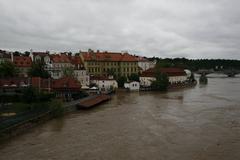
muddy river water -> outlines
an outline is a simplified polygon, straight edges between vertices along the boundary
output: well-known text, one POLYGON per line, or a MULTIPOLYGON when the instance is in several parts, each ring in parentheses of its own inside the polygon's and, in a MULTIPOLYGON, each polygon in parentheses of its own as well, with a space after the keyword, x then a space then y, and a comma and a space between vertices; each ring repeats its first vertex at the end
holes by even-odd
POLYGON ((0 144, 0 160, 40 160, 44 159, 61 160, 154 160, 240 160, 240 77, 232 78, 214 78, 209 78, 209 83, 205 86, 198 85, 193 88, 164 93, 150 92, 131 93, 127 92, 119 92, 114 96, 112 100, 91 110, 85 111, 80 111, 66 116, 60 119, 55 119, 35 128, 24 134, 14 138, 3 144, 0 144))

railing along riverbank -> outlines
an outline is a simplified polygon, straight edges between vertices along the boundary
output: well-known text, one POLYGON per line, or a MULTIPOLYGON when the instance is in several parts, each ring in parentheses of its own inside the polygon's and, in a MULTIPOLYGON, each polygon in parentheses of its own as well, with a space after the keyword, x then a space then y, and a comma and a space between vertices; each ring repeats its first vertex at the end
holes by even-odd
POLYGON ((43 111, 39 112, 29 112, 16 115, 12 117, 7 118, 4 120, 0 122, 0 140, 2 140, 15 136, 19 134, 27 131, 27 129, 31 128, 37 125, 50 119, 51 117, 51 111, 43 111))
MULTIPOLYGON (((27 112, 2 119, 2 121, 0 118, 0 141, 1 141, 20 134, 23 133, 36 126, 53 118, 55 118, 54 117, 51 110, 43 110, 41 111, 37 111, 27 112)), ((69 102, 64 103, 64 114, 67 114, 73 112, 77 110, 77 108, 76 106, 82 103, 93 101, 94 103, 96 98, 97 100, 99 96, 100 95, 92 95, 94 96, 89 96, 84 98, 69 102)))

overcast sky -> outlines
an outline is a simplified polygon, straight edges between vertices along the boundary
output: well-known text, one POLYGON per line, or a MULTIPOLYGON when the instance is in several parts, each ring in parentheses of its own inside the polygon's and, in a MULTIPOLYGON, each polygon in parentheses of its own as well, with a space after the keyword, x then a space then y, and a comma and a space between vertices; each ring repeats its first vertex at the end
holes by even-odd
POLYGON ((94 49, 114 51, 128 51, 131 53, 148 56, 171 57, 204 58, 217 58, 240 59, 240 0, 44 0, 0 0, 0 49, 19 50, 23 51, 32 49, 35 51, 71 51, 76 52, 80 50, 94 49))

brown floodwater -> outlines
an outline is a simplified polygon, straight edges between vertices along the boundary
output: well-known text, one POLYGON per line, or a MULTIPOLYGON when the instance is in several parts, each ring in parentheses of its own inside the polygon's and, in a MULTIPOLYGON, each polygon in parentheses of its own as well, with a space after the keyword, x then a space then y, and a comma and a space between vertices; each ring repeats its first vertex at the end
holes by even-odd
POLYGON ((156 160, 236 160, 240 159, 240 77, 236 78, 219 78, 209 78, 209 83, 205 86, 198 85, 194 88, 168 92, 169 93, 145 92, 119 92, 114 96, 112 100, 91 110, 75 112, 60 119, 55 119, 48 122, 31 130, 27 133, 16 137, 3 144, 0 145, 0 160, 40 160, 44 159, 59 160, 156 160))

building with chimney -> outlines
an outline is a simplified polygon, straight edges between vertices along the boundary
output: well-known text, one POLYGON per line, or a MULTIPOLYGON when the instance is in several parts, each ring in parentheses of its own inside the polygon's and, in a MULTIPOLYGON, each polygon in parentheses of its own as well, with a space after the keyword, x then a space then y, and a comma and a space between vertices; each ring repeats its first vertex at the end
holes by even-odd
POLYGON ((95 51, 97 52, 90 50, 87 52, 81 52, 80 50, 80 55, 85 66, 87 70, 90 75, 99 76, 103 76, 114 75, 119 77, 122 76, 129 76, 132 74, 138 74, 139 72, 138 64, 138 60, 136 56, 131 55, 128 53, 107 52, 105 52, 95 51))

